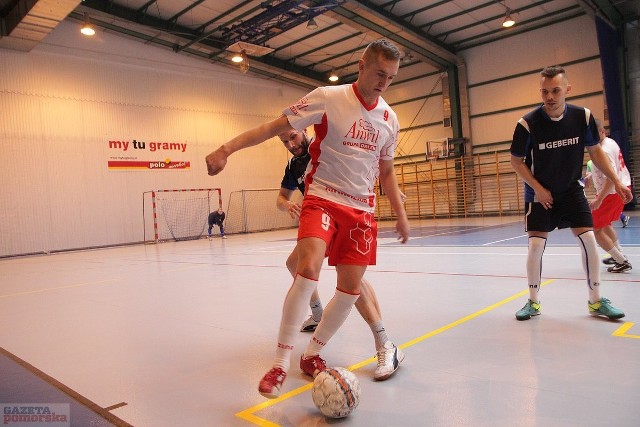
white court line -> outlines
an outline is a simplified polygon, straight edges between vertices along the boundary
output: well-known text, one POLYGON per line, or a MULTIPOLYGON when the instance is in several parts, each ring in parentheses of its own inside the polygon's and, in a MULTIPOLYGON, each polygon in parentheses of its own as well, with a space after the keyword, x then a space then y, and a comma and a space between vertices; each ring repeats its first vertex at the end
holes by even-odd
MULTIPOLYGON (((527 256, 526 247, 523 247, 524 251, 522 253, 504 252, 443 252, 439 251, 433 252, 406 252, 404 251, 400 253, 395 251, 384 251, 378 250, 377 254, 392 255, 415 255, 419 256, 428 255, 450 255, 459 256, 470 255, 474 256, 483 255, 508 256, 527 256)), ((576 253, 559 253, 545 252, 545 256, 576 256, 576 253)), ((290 253, 290 251, 274 250, 266 251, 265 249, 264 253, 270 253, 274 254, 281 253, 290 253)))
MULTIPOLYGON (((392 252, 378 251, 378 255, 382 254, 397 255, 453 255, 458 256, 471 255, 475 256, 482 255, 509 256, 527 256, 526 250, 521 253, 501 252, 496 253, 492 252, 437 252, 404 252, 404 251, 400 253, 396 252, 392 252)), ((549 253, 545 252, 545 256, 576 256, 576 253, 549 253)))
POLYGON ((518 239, 523 237, 527 237, 527 234, 523 234, 525 235, 522 235, 506 239, 499 240, 487 243, 480 245, 483 246, 491 245, 493 244, 511 240, 518 239))
MULTIPOLYGON (((470 231, 487 228, 492 228, 492 226, 476 226, 474 227, 469 227, 453 230, 445 231, 437 233, 417 236, 411 236, 412 239, 416 239, 427 238, 437 236, 460 233, 464 233, 470 231)), ((389 237, 384 239, 390 239, 389 237)))

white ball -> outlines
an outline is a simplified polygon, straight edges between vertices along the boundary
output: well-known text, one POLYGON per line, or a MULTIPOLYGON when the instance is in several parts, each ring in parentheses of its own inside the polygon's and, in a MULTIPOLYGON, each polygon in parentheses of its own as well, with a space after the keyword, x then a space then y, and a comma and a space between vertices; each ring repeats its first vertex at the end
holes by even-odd
POLYGON ((312 399, 317 408, 326 416, 332 418, 342 418, 347 416, 358 406, 361 390, 359 382, 357 378, 353 373, 342 367, 336 367, 334 368, 328 368, 317 375, 314 381, 312 389, 312 399))

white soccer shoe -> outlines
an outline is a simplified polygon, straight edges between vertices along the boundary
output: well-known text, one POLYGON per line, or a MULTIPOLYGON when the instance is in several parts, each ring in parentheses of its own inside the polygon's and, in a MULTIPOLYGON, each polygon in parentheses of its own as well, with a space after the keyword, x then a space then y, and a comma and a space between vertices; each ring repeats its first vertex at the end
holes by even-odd
POLYGON ((320 321, 318 321, 314 320, 312 316, 308 316, 310 317, 305 321, 303 323, 300 330, 302 332, 314 332, 320 321))
POLYGON ((392 376, 399 367, 405 356, 403 352, 392 343, 389 340, 385 345, 383 350, 377 351, 377 366, 374 375, 374 379, 380 381, 385 380, 392 376))

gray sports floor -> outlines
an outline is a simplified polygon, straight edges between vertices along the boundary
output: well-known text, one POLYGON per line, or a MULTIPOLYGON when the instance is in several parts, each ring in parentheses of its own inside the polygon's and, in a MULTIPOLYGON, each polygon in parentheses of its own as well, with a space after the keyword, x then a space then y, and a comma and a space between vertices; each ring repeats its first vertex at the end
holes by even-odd
MULTIPOLYGON (((397 244, 388 222, 380 224, 378 263, 365 274, 377 290, 388 335, 406 352, 406 360, 396 375, 384 382, 372 381, 375 353, 371 332, 355 310, 322 353, 330 366, 352 367, 362 385, 360 407, 344 421, 328 421, 315 409, 310 396, 310 380, 299 372, 296 361, 311 335, 301 332, 283 397, 270 401, 257 394, 258 381, 271 364, 283 300, 291 280, 283 262, 295 243, 295 230, 229 236, 227 240, 218 239, 134 246, 0 260, 0 345, 10 357, 0 364, 0 403, 61 402, 65 395, 30 393, 31 376, 46 375, 51 383, 75 392, 86 405, 109 409, 112 424, 143 426, 520 426, 640 426, 640 216, 634 216, 628 228, 615 227, 635 270, 615 275, 602 268, 602 294, 627 313, 619 322, 588 316, 587 295, 578 248, 569 230, 552 232, 543 261, 542 315, 525 322, 516 322, 514 314, 527 300, 525 269, 526 241, 521 218, 413 221, 412 240, 406 245, 397 244), (20 361, 34 369, 8 375, 9 368, 20 361)), ((336 271, 326 266, 319 286, 325 305, 334 291, 336 271)), ((87 425, 71 407, 71 425, 87 425)))

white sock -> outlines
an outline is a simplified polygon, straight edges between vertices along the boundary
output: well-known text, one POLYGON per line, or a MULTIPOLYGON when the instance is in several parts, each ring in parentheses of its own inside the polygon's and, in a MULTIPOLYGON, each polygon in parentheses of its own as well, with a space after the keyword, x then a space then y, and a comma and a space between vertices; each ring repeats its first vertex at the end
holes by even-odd
POLYGON ((581 234, 576 237, 578 241, 581 251, 583 267, 586 275, 589 294, 589 300, 592 304, 600 299, 600 293, 599 289, 600 281, 600 267, 596 239, 593 231, 588 231, 581 234))
POLYGON ((620 251, 621 252, 623 252, 623 250, 619 242, 619 240, 614 241, 616 242, 612 242, 614 243, 614 247, 620 251))
POLYGON ((291 354, 298 332, 300 323, 303 321, 307 312, 306 303, 310 298, 317 285, 317 280, 308 279, 297 274, 292 285, 288 292, 284 302, 275 359, 273 366, 280 366, 285 372, 289 370, 291 354))
POLYGON ((387 334, 383 324, 382 320, 368 324, 374 336, 376 351, 379 351, 383 349, 385 344, 388 340, 387 334))
POLYGON ((312 314, 311 313, 312 317, 315 321, 320 321, 323 312, 323 308, 322 304, 320 300, 316 300, 318 301, 314 301, 310 302, 310 306, 312 314))
POLYGON ((539 301, 538 295, 540 290, 542 263, 542 257, 546 246, 547 238, 535 236, 530 236, 528 240, 528 249, 527 262, 526 264, 529 289, 529 299, 534 302, 538 303, 539 301))
POLYGON ((324 311, 322 318, 313 335, 304 353, 304 357, 314 356, 319 354, 321 350, 342 325, 348 316, 355 302, 358 298, 359 294, 355 295, 349 294, 336 289, 335 295, 327 305, 324 311))
POLYGON ((607 251, 613 258, 616 262, 616 263, 620 264, 624 263, 627 259, 624 255, 621 250, 620 250, 615 246, 608 250, 607 251))

